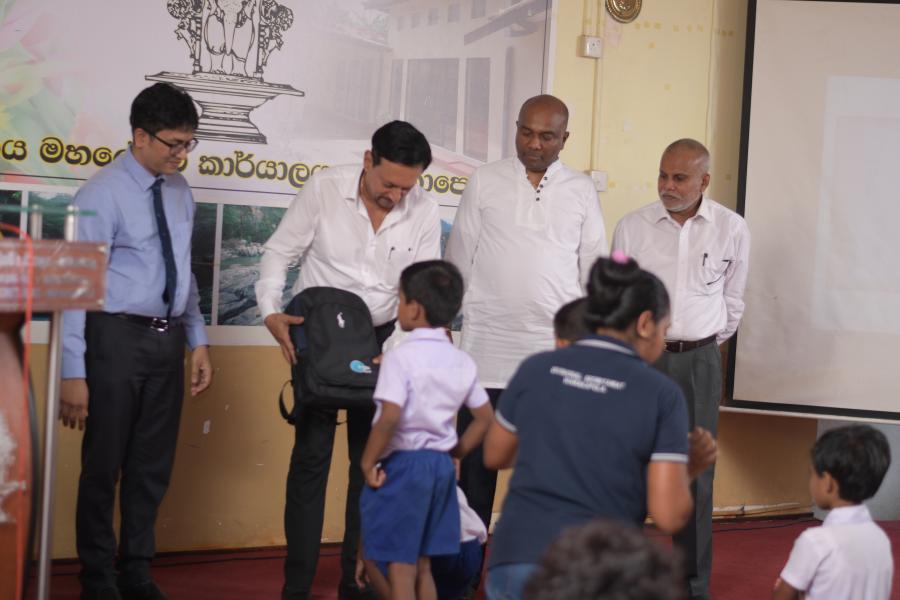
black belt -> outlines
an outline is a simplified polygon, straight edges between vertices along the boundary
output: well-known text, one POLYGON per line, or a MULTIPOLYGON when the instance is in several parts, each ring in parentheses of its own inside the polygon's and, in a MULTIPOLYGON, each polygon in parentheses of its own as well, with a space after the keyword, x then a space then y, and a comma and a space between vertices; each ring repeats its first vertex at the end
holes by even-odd
POLYGON ((667 352, 678 353, 689 351, 713 343, 716 339, 716 334, 699 340, 691 341, 665 341, 665 349, 667 352))
POLYGON ((167 332, 180 324, 180 319, 174 317, 169 319, 157 317, 153 317, 138 315, 127 313, 106 313, 118 318, 140 325, 161 333, 167 332))

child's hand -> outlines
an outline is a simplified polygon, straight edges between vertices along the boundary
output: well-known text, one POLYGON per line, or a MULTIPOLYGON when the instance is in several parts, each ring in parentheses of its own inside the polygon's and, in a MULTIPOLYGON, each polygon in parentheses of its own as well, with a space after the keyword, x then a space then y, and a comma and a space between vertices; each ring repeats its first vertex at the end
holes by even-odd
POLYGON ((386 482, 386 474, 378 463, 370 468, 364 468, 363 472, 366 483, 370 487, 374 489, 380 488, 386 482))
POLYGON ((361 557, 358 557, 356 561, 355 576, 355 581, 358 587, 362 589, 368 587, 368 579, 366 575, 365 562, 361 557))
POLYGON ((689 433, 689 451, 688 474, 691 479, 695 478, 709 467, 715 463, 717 455, 717 444, 710 432, 700 427, 695 427, 693 431, 689 433))

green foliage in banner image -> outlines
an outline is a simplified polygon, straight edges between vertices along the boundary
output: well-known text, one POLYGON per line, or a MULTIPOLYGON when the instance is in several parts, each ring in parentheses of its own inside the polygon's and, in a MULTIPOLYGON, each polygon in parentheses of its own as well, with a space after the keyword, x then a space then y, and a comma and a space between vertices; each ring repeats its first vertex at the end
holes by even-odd
POLYGON ((200 298, 200 308, 207 326, 212 323, 212 292, 214 272, 215 240, 216 227, 217 205, 209 203, 196 203, 192 240, 192 270, 197 281, 200 298))
POLYGON ((262 244, 271 236, 278 224, 284 212, 283 208, 252 206, 226 205, 223 212, 223 226, 222 233, 223 243, 227 240, 239 240, 249 243, 262 244))
MULTIPOLYGON (((284 208, 238 205, 225 205, 223 209, 223 217, 217 325, 260 325, 262 321, 256 303, 254 286, 258 278, 258 267, 264 244, 275 230, 284 212, 284 208)), ((297 277, 298 269, 291 269, 288 274, 285 293, 289 299, 290 289, 297 277)))
MULTIPOLYGON (((0 206, 21 207, 21 202, 22 192, 18 190, 0 190, 0 206)), ((0 211, 0 223, 11 225, 17 227, 21 227, 22 219, 21 214, 17 212, 8 212, 0 211)), ((0 237, 8 237, 14 235, 10 232, 2 231, 0 237)))

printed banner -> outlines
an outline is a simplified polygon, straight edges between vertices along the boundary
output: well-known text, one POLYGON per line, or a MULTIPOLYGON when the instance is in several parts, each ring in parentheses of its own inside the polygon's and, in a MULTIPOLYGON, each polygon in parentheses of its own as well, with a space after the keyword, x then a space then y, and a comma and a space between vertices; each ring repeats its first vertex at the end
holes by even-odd
MULTIPOLYGON (((253 290, 261 248, 293 197, 315 171, 337 164, 360 164, 373 130, 394 117, 410 121, 428 136, 436 160, 419 182, 440 203, 445 237, 469 175, 476 166, 514 153, 515 114, 522 100, 541 92, 550 0, 450 0, 427 3, 374 0, 146 0, 61 2, 54 0, 6 0, 0 10, 0 205, 68 204, 80 183, 125 150, 130 139, 128 116, 131 101, 142 88, 161 80, 187 89, 200 108, 199 145, 181 167, 198 201, 193 247, 203 312, 214 344, 273 344, 261 324, 253 290)), ((44 238, 61 238, 61 224, 45 218, 44 238)), ((23 225, 24 216, 0 211, 0 221, 23 225)))

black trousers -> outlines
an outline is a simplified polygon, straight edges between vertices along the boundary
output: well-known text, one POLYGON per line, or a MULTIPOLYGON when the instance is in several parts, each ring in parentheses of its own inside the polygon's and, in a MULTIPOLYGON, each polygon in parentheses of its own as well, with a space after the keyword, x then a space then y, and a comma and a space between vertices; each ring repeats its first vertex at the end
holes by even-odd
MULTIPOLYGON (((497 478, 497 471, 485 468, 483 460, 483 446, 480 445, 461 461, 459 485, 467 497, 469 505, 479 516, 486 528, 489 528, 493 510, 497 478)), ((457 423, 457 431, 460 437, 470 423, 474 420, 469 409, 464 407, 458 414, 457 423)), ((487 391, 491 405, 496 410, 498 401, 503 389, 488 387, 487 391)))
POLYGON ((150 562, 155 552, 154 526, 159 505, 168 487, 175 453, 183 395, 185 333, 178 324, 164 334, 105 313, 88 313, 86 321, 86 376, 89 393, 88 414, 81 455, 82 468, 79 483, 76 512, 76 545, 82 568, 80 578, 84 587, 115 584, 117 566, 125 583, 138 583, 150 578, 150 562), (120 501, 121 523, 117 565, 116 540, 112 521, 116 485, 121 474, 120 501))
MULTIPOLYGON (((284 567, 285 583, 283 593, 285 599, 304 599, 308 597, 315 576, 321 541, 327 484, 333 449, 338 410, 304 406, 299 409, 295 427, 295 439, 287 478, 284 523, 287 551, 284 567)), ((361 456, 366 444, 374 412, 374 407, 347 410, 347 435, 349 460, 347 497, 345 507, 345 529, 341 555, 342 585, 354 586, 355 568, 360 535, 359 499, 364 481, 360 467, 361 456)), ((376 328, 376 338, 381 346, 395 328, 393 321, 376 328)))

